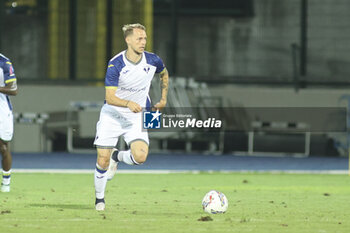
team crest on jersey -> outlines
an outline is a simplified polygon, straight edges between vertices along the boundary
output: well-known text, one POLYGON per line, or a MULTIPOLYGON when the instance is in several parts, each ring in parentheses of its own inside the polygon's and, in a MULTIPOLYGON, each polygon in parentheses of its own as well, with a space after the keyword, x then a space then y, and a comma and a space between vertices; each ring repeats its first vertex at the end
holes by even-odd
POLYGON ((149 70, 150 72, 150 67, 145 67, 144 70, 148 75, 149 70))
POLYGON ((10 77, 11 76, 15 75, 14 74, 14 70, 12 65, 10 65, 9 70, 10 77))

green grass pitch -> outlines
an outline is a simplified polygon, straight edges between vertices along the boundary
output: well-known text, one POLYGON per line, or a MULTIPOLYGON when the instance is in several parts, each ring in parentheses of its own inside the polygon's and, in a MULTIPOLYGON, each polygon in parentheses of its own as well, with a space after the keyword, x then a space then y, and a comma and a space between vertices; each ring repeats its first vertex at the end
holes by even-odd
POLYGON ((94 190, 92 174, 15 174, 12 177, 11 193, 0 193, 0 233, 18 232, 25 233, 81 232, 88 233, 130 232, 155 233, 188 232, 192 233, 203 232, 255 232, 259 233, 302 232, 350 232, 350 177, 346 175, 265 174, 253 173, 148 174, 117 174, 115 178, 107 184, 106 201, 106 212, 98 212, 94 211, 94 190), (222 191, 227 197, 229 201, 229 207, 226 214, 210 215, 202 212, 201 201, 206 192, 212 189, 222 191))

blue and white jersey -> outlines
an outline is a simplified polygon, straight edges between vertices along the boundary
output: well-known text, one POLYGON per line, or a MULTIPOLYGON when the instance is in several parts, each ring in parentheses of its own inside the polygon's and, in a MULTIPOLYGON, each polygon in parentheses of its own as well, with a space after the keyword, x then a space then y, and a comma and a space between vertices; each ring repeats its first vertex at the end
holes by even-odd
MULTIPOLYGON (((122 52, 118 54, 109 61, 105 79, 105 88, 116 88, 115 96, 121 99, 128 100, 138 103, 142 108, 150 107, 150 99, 148 95, 151 84, 153 78, 155 73, 161 73, 165 68, 164 64, 160 57, 155 54, 147 52, 144 52, 140 61, 136 64, 130 61, 126 57, 126 51, 122 51, 122 52)), ((131 112, 128 108, 122 107, 117 107, 113 106, 120 112, 131 112)))
MULTIPOLYGON (((4 87, 8 83, 16 81, 16 77, 14 71, 14 69, 11 62, 8 58, 1 54, 0 55, 0 87, 4 87)), ((12 106, 9 99, 8 95, 1 93, 0 94, 0 111, 4 111, 6 112, 10 110, 11 112, 12 110, 12 106)))

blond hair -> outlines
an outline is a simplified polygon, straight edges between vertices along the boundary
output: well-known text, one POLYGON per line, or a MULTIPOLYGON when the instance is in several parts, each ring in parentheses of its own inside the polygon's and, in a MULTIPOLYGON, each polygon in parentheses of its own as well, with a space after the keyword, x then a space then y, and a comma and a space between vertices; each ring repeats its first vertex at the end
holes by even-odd
POLYGON ((125 38, 133 33, 133 29, 137 28, 142 30, 146 31, 146 27, 139 23, 134 23, 136 24, 128 24, 124 25, 122 29, 124 34, 124 38, 125 38))

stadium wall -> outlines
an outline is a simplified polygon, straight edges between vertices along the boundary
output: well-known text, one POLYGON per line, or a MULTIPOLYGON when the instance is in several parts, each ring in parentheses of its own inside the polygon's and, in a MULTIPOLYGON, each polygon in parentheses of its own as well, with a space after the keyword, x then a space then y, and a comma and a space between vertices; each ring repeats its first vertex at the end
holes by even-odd
MULTIPOLYGON (((274 80, 287 81, 293 81, 293 71, 291 46, 294 42, 300 46, 300 4, 300 0, 260 0, 254 2, 254 17, 236 18, 221 16, 210 17, 204 16, 180 16, 178 24, 177 75, 182 76, 212 77, 213 81, 216 77, 229 76, 270 78, 274 80)), ((348 0, 308 0, 307 69, 307 81, 332 82, 347 82, 350 72, 350 59, 349 55, 350 46, 348 42, 350 21, 350 5, 348 0)), ((171 18, 164 16, 156 16, 155 21, 155 36, 154 47, 156 52, 164 59, 166 64, 171 64, 172 51, 171 46, 171 18)))
MULTIPOLYGON (((215 85, 210 87, 211 93, 216 96, 222 96, 230 102, 231 106, 258 107, 334 107, 347 106, 346 102, 338 100, 340 97, 349 93, 349 89, 338 89, 312 88, 302 89, 297 92, 291 87, 287 88, 266 87, 256 86, 256 87, 241 85, 226 85, 215 85)), ((230 106, 226 100, 226 106, 230 106)))

